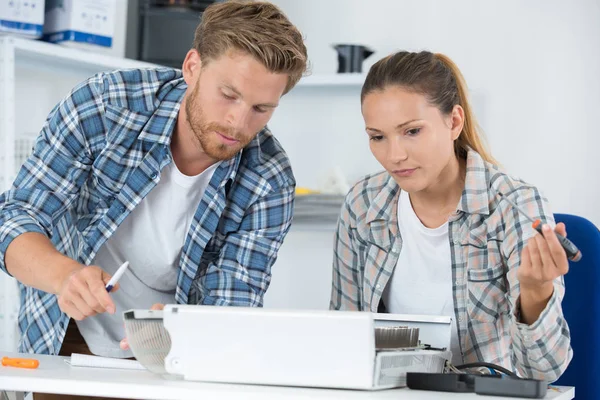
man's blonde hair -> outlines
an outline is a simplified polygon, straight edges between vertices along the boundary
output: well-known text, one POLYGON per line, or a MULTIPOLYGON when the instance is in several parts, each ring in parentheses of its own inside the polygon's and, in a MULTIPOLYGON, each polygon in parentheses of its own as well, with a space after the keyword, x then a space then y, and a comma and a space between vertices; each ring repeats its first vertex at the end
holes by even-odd
POLYGON ((207 7, 203 13, 201 21, 195 32, 193 47, 200 55, 203 65, 221 56, 230 50, 237 50, 247 53, 263 64, 270 71, 274 73, 283 73, 288 75, 288 82, 284 94, 293 88, 307 69, 307 52, 302 35, 278 7, 268 2, 256 1, 228 0, 224 2, 214 3, 207 7))

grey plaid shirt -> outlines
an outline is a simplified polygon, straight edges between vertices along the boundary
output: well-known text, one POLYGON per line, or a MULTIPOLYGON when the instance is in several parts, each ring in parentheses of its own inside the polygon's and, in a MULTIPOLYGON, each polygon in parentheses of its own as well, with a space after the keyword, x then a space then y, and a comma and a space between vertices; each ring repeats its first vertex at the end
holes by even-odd
MULTIPOLYGON (((466 363, 482 361, 501 365, 523 376, 554 381, 564 372, 572 357, 569 328, 562 312, 561 301, 564 295, 564 282, 562 278, 555 281, 553 295, 537 321, 529 326, 518 321, 519 284, 516 271, 520 263, 521 251, 529 238, 536 234, 530 223, 506 202, 500 202, 496 192, 501 192, 523 207, 533 217, 553 225, 554 221, 546 201, 535 187, 510 177, 493 165, 485 162, 476 152, 470 151, 468 155, 465 188, 458 208, 449 221, 449 237, 451 249, 454 309, 462 355, 466 363)), ((367 177, 354 186, 346 198, 339 222, 335 242, 332 294, 330 308, 335 309, 377 311, 385 288, 397 264, 403 241, 398 231, 397 207, 400 188, 387 171, 367 177)))

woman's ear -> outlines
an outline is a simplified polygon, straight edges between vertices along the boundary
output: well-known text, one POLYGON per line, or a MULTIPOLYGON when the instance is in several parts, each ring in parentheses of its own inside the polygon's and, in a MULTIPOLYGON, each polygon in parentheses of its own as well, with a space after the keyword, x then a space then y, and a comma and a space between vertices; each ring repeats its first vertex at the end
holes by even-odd
POLYGON ((464 125, 464 120, 465 116, 464 109, 459 105, 455 105, 452 111, 451 116, 451 128, 452 140, 457 140, 460 135, 463 129, 464 125))

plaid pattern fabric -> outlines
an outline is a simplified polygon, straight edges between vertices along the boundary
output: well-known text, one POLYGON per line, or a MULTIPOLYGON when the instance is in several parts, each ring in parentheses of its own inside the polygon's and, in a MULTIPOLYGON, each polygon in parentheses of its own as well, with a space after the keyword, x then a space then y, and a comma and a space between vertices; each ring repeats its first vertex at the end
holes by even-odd
MULTIPOLYGON (((169 143, 187 85, 178 70, 158 69, 118 71, 95 76, 73 89, 69 96, 52 110, 35 144, 32 156, 23 165, 11 189, 0 196, 0 268, 6 272, 4 257, 7 248, 14 238, 25 232, 38 232, 48 235, 59 251, 84 264, 89 264, 99 249, 127 216, 160 180, 160 170, 172 161, 169 143)), ((295 182, 287 155, 266 127, 241 153, 218 167, 195 213, 183 247, 175 296, 178 303, 243 306, 261 306, 271 278, 271 268, 279 248, 291 224, 295 182)), ((22 285, 19 324, 21 333, 20 352, 58 354, 68 323, 68 316, 60 312, 56 296, 22 285)))
MULTIPOLYGON (((493 165, 485 162, 476 152, 470 151, 468 155, 465 188, 458 208, 449 221, 449 237, 451 250, 454 308, 461 349, 465 363, 481 361, 499 364, 523 376, 554 381, 561 375, 572 358, 569 329, 562 312, 561 301, 564 295, 564 282, 562 278, 555 281, 555 292, 537 321, 530 326, 518 322, 519 283, 516 275, 522 248, 536 232, 528 221, 506 202, 500 202, 496 193, 500 192, 519 204, 532 216, 550 224, 555 223, 547 202, 535 187, 510 177, 493 165)), ((403 243, 398 231, 397 205, 400 188, 387 171, 367 177, 354 186, 347 197, 341 214, 335 239, 331 309, 346 310, 377 311, 385 288, 396 266, 403 243)))

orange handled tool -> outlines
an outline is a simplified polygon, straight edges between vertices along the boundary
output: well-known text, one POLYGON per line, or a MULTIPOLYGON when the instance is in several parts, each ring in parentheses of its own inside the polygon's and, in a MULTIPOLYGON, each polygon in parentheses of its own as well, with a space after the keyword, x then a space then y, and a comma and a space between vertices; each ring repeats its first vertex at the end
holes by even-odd
POLYGON ((15 358, 3 357, 1 362, 3 366, 8 366, 20 368, 36 369, 39 365, 39 361, 35 359, 15 358))

